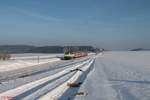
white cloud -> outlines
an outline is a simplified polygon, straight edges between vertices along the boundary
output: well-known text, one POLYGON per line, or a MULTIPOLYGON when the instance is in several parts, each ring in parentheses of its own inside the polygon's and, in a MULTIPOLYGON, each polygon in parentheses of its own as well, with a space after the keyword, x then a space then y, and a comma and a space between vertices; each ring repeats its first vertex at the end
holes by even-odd
POLYGON ((29 16, 40 19, 41 20, 47 21, 60 22, 63 20, 61 19, 47 15, 42 14, 30 11, 23 9, 15 7, 11 7, 16 11, 18 12, 16 13, 24 14, 22 15, 29 16))

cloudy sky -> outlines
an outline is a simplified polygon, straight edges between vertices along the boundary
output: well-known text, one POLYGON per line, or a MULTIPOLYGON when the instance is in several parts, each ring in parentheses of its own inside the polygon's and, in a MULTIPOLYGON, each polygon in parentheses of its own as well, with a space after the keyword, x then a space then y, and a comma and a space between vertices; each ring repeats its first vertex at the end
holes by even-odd
POLYGON ((0 0, 0 45, 12 44, 16 44, 39 45, 41 46, 46 45, 92 45, 97 47, 101 47, 109 49, 128 49, 141 47, 142 48, 150 48, 150 0, 0 0))

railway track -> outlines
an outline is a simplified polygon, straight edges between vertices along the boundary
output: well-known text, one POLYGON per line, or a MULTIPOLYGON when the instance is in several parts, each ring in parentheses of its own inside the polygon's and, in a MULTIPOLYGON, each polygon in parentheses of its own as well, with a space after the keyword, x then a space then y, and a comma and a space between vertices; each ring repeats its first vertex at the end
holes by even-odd
POLYGON ((76 63, 72 64, 73 66, 64 67, 63 69, 54 74, 40 79, 23 85, 17 87, 1 93, 0 95, 1 99, 4 97, 8 97, 12 99, 12 100, 16 100, 20 99, 25 100, 33 100, 43 97, 43 95, 44 95, 54 90, 73 77, 75 77, 78 72, 79 71, 75 69, 81 69, 88 65, 91 61, 94 61, 90 59, 86 59, 86 60, 76 63))

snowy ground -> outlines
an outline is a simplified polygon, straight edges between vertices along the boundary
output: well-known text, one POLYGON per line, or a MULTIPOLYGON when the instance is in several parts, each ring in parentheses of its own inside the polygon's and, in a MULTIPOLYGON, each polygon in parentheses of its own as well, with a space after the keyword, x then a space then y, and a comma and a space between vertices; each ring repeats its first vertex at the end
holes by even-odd
POLYGON ((125 52, 118 51, 114 52, 104 52, 101 54, 99 54, 95 57, 91 56, 90 59, 85 60, 69 65, 67 65, 61 68, 57 69, 50 70, 46 72, 41 73, 37 75, 29 76, 22 78, 20 78, 14 81, 4 82, 0 85, 0 89, 2 89, 0 95, 1 98, 6 98, 10 96, 11 98, 11 96, 15 97, 14 99, 34 100, 38 99, 43 100, 95 100, 150 100, 150 61, 149 63, 150 56, 150 52, 146 51, 142 52, 135 52, 127 51, 125 52), (68 82, 76 84, 81 83, 79 86, 75 87, 69 87, 67 86, 68 82), (76 69, 77 68, 80 70, 70 71, 76 69), (6 87, 10 87, 7 90, 6 87), (28 82, 26 84, 26 81, 30 81, 28 82), (21 85, 16 85, 19 84, 21 85))
POLYGON ((150 100, 150 61, 149 63, 150 56, 150 52, 145 52, 106 52, 101 55, 98 55, 95 61, 95 63, 93 69, 89 74, 87 78, 80 88, 81 89, 77 92, 83 92, 87 94, 83 96, 81 95, 77 95, 75 98, 75 100, 150 100))
POLYGON ((38 65, 48 63, 53 62, 61 60, 55 56, 60 56, 63 54, 12 54, 12 56, 10 60, 6 61, 0 61, 0 72, 15 70, 21 68, 22 68, 38 65))
POLYGON ((76 71, 71 72, 71 70, 73 70, 77 68, 80 68, 86 66, 89 62, 89 60, 83 60, 85 61, 80 61, 72 65, 68 65, 64 67, 58 69, 47 71, 49 72, 42 73, 37 75, 29 76, 23 78, 19 78, 15 80, 9 80, 11 81, 1 83, 0 88, 3 89, 1 93, 0 94, 0 98, 10 97, 14 97, 15 100, 23 99, 26 100, 33 100, 37 98, 38 98, 51 90, 52 90, 56 87, 57 87, 64 82, 65 82, 71 78, 72 76, 76 76, 76 71), (28 82, 26 83, 26 81, 30 81, 28 82), (26 84, 24 84, 25 81, 26 84), (44 76, 46 77, 43 77, 44 76), (6 89, 7 88, 9 89, 6 89))

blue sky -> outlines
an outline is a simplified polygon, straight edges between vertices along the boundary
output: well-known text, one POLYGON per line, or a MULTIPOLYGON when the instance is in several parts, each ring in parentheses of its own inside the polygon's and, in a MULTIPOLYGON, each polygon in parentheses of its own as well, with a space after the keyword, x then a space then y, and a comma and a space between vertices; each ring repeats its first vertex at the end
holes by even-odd
POLYGON ((92 45, 97 47, 101 47, 109 49, 126 49, 142 47, 143 48, 150 48, 150 38, 149 40, 150 34, 150 0, 0 0, 0 45, 9 44, 21 44, 38 45, 42 46, 43 45, 92 45))

